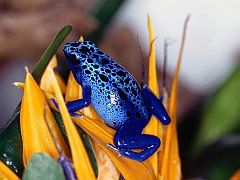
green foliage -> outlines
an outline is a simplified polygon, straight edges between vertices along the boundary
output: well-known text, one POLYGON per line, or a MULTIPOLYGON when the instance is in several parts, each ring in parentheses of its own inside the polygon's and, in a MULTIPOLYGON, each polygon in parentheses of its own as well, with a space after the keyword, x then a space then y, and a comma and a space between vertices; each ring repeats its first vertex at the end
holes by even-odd
POLYGON ((3 131, 0 135, 0 160, 6 164, 7 164, 10 169, 20 177, 23 171, 22 151, 22 142, 20 132, 20 127, 19 123, 20 115, 20 107, 21 105, 20 102, 10 120, 11 124, 8 124, 7 129, 3 131))
POLYGON ((206 145, 210 144, 215 141, 222 136, 228 134, 239 131, 240 129, 240 71, 240 66, 239 65, 231 76, 209 101, 205 108, 197 136, 195 142, 195 146, 194 148, 195 152, 200 150, 206 146, 206 145))
POLYGON ((232 174, 240 168, 240 158, 239 154, 240 150, 240 83, 240 65, 238 65, 230 77, 226 79, 225 83, 208 99, 208 101, 202 110, 193 114, 194 117, 190 116, 190 121, 184 122, 182 123, 189 124, 184 128, 188 127, 188 132, 182 130, 181 135, 185 132, 184 139, 192 139, 188 147, 184 149, 186 151, 190 149, 185 155, 183 162, 185 166, 183 166, 184 173, 184 177, 193 178, 200 178, 214 180, 222 180, 229 179, 232 174), (198 122, 197 118, 200 118, 200 125, 198 126, 198 122), (192 135, 197 132, 196 136, 192 135), (192 136, 188 137, 190 133, 192 136))
POLYGON ((32 156, 28 162, 28 164, 23 174, 22 180, 41 180, 39 179, 45 180, 43 179, 52 180, 65 180, 65 177, 62 169, 59 163, 53 159, 47 154, 39 153, 37 153, 32 156))

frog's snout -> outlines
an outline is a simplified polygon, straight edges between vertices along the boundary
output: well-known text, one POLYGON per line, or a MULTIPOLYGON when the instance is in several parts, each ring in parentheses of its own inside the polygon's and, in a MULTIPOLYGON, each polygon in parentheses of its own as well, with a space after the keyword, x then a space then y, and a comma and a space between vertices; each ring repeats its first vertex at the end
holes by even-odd
POLYGON ((64 46, 63 50, 66 56, 67 55, 70 53, 70 43, 66 43, 64 46))

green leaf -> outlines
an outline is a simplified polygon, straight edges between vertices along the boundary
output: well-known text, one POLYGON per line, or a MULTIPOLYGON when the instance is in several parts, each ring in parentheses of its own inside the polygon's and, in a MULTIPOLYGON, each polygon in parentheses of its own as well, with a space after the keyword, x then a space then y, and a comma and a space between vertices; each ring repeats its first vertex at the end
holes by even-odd
POLYGON ((236 132, 239 132, 240 128, 240 98, 239 94, 240 90, 240 64, 233 73, 219 89, 209 101, 205 108, 199 129, 197 136, 194 142, 194 151, 195 153, 199 151, 209 144, 215 141, 222 136, 236 132))
MULTIPOLYGON (((0 129, 0 160, 10 167, 18 176, 22 175, 23 168, 22 155, 22 144, 20 132, 20 122, 19 124, 20 118, 20 113, 21 101, 16 108, 14 112, 11 117, 2 129, 0 129)), ((70 32, 72 28, 72 26, 71 25, 67 25, 61 29, 54 38, 40 59, 38 63, 35 67, 33 71, 33 77, 36 78, 37 82, 39 83, 42 75, 45 69, 52 57, 60 46, 66 37, 70 32)))
POLYGON ((28 162, 28 164, 24 172, 22 179, 25 180, 41 180, 39 179, 45 180, 43 179, 52 180, 65 180, 65 177, 62 169, 60 165, 58 162, 51 158, 48 154, 38 153, 32 156, 28 162))
MULTIPOLYGON (((0 134, 0 160, 6 164, 11 170, 19 176, 21 176, 23 171, 22 152, 22 142, 21 138, 20 131, 19 121, 13 121, 9 126, 8 124, 8 128, 0 134)), ((14 119, 18 119, 20 118, 20 114, 19 112, 21 104, 19 104, 16 109, 11 118, 14 119)))
POLYGON ((48 64, 52 57, 56 52, 57 50, 63 42, 66 37, 71 31, 72 30, 72 26, 70 25, 66 25, 66 26, 62 28, 54 38, 39 60, 32 73, 32 75, 37 83, 39 84, 42 76, 48 64))

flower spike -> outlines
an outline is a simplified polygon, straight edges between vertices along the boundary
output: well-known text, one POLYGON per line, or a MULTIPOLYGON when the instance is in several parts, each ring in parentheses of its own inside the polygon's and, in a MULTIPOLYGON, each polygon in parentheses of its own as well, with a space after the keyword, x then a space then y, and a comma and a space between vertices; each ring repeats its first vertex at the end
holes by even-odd
MULTIPOLYGON (((155 54, 154 37, 152 24, 150 16, 148 16, 148 21, 149 41, 150 45, 149 60, 149 69, 148 86, 157 97, 159 97, 158 84, 156 66, 156 59, 155 54)), ((150 121, 144 130, 144 133, 149 134, 155 135, 156 136, 160 139, 162 139, 162 126, 160 122, 154 117, 151 117, 150 121)), ((153 168, 154 172, 157 177, 158 174, 158 159, 159 159, 158 155, 158 151, 154 153, 149 159, 153 168)), ((161 150, 161 145, 160 148, 161 150)))
POLYGON ((181 179, 182 176, 181 171, 181 164, 178 149, 178 142, 177 131, 176 122, 177 104, 178 84, 178 80, 180 68, 181 61, 184 47, 186 34, 187 27, 190 16, 187 16, 186 20, 185 20, 183 32, 181 45, 179 54, 176 68, 172 85, 171 94, 170 92, 169 110, 169 114, 172 120, 172 122, 168 127, 167 125, 165 134, 164 138, 165 143, 162 156, 162 161, 161 159, 162 164, 160 168, 160 173, 162 177, 172 180, 173 179, 181 179))

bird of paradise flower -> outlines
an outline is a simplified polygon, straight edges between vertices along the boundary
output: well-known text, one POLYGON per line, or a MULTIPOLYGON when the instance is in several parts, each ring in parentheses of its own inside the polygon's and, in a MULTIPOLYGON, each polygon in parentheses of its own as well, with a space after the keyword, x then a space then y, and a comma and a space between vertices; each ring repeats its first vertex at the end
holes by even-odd
MULTIPOLYGON (((26 67, 26 77, 25 84, 19 83, 15 83, 16 86, 24 88, 24 93, 21 108, 21 115, 20 122, 23 145, 23 158, 24 166, 27 167, 28 162, 32 155, 36 153, 46 153, 57 160, 59 156, 59 152, 51 135, 52 133, 65 155, 73 161, 74 168, 78 179, 119 179, 120 174, 126 179, 181 179, 181 164, 178 149, 176 122, 178 83, 178 79, 185 40, 187 25, 189 19, 189 15, 185 21, 183 32, 182 41, 176 68, 173 80, 171 92, 168 99, 166 88, 162 90, 164 97, 165 105, 172 120, 172 123, 166 127, 161 124, 153 116, 148 125, 144 130, 145 133, 152 134, 159 137, 162 141, 162 145, 156 153, 144 162, 139 162, 123 157, 119 157, 118 152, 108 147, 108 143, 113 144, 113 138, 115 131, 104 123, 91 106, 81 110, 82 118, 76 117, 70 117, 65 105, 65 101, 69 101, 81 98, 82 94, 81 88, 70 73, 67 85, 65 85, 60 76, 53 69, 57 66, 55 57, 54 55, 51 62, 48 66, 43 76, 39 87, 31 75, 26 67), (96 155, 98 166, 98 173, 97 178, 83 142, 78 133, 75 124, 81 127, 91 138, 92 145, 96 155), (58 111, 49 99, 54 98, 59 102, 59 108, 67 135, 69 146, 66 143, 51 111, 50 107, 58 111), (49 124, 51 133, 46 125, 49 124), (65 100, 62 98, 65 93, 65 100), (46 107, 47 102, 50 105, 46 107)), ((149 58, 149 74, 148 85, 155 95, 159 97, 154 44, 152 46, 149 58)), ((16 175, 10 171, 6 171, 4 164, 0 163, 0 175, 9 179, 19 179, 16 175)), ((152 25, 150 17, 148 17, 149 40, 150 44, 154 41, 154 37, 152 25)))

